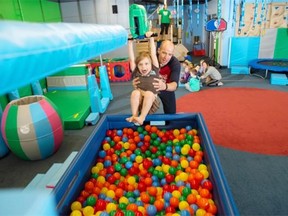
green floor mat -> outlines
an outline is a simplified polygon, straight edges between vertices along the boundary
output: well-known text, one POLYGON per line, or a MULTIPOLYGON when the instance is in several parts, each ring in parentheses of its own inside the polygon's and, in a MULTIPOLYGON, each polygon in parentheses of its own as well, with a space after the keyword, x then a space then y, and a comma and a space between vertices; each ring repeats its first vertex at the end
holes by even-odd
POLYGON ((89 114, 90 112, 90 101, 88 91, 52 91, 45 94, 46 98, 47 97, 57 106, 60 113, 62 117, 64 124, 64 129, 79 129, 83 128, 85 124, 85 120, 89 114))

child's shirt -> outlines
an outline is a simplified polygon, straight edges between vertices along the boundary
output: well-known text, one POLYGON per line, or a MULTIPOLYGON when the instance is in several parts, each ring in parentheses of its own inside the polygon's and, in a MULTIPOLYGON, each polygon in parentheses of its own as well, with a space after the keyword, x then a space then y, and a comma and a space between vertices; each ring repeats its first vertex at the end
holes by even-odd
POLYGON ((189 85, 190 89, 188 89, 192 92, 196 92, 200 90, 200 78, 197 76, 191 76, 189 80, 189 85))
POLYGON ((154 78, 159 78, 159 68, 153 66, 151 71, 150 71, 148 75, 143 76, 139 71, 138 68, 136 68, 132 75, 132 77, 133 79, 137 77, 139 77, 139 79, 140 83, 136 86, 140 89, 146 91, 150 91, 156 94, 158 93, 154 87, 153 85, 154 81, 155 83, 154 78))

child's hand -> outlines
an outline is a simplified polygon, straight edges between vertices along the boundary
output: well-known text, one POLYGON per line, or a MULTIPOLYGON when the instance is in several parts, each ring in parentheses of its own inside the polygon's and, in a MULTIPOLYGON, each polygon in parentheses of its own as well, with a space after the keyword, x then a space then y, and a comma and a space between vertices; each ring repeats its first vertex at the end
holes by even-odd
POLYGON ((149 31, 145 33, 145 36, 148 38, 150 38, 154 33, 150 31, 149 31))

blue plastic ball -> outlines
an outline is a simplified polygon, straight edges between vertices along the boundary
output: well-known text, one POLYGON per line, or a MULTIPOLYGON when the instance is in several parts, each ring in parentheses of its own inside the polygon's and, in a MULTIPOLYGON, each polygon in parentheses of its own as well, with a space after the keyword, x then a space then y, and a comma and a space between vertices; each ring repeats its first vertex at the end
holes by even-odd
POLYGON ((169 202, 171 197, 172 197, 172 193, 168 192, 167 191, 164 195, 164 197, 163 197, 165 201, 169 202))
POLYGON ((121 130, 117 130, 117 133, 115 133, 119 136, 122 136, 123 135, 123 131, 121 130))
POLYGON ((146 209, 146 211, 149 216, 153 216, 156 215, 157 211, 156 207, 153 205, 149 205, 146 209))
POLYGON ((99 156, 100 158, 104 158, 106 156, 106 152, 103 150, 99 151, 98 157, 99 156))
POLYGON ((130 169, 133 165, 134 164, 130 161, 127 161, 125 164, 126 169, 130 169))

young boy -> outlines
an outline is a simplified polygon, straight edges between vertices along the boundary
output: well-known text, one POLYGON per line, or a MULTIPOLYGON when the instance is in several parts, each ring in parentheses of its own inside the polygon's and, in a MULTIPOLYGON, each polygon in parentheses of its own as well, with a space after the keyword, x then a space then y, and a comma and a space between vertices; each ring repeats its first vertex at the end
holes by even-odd
POLYGON ((149 114, 155 113, 158 109, 160 105, 160 102, 157 95, 158 94, 156 90, 153 85, 154 78, 159 78, 159 65, 156 53, 156 48, 153 36, 151 37, 152 33, 149 32, 145 34, 149 39, 150 52, 141 52, 137 58, 135 59, 133 47, 133 41, 129 40, 128 43, 128 49, 130 65, 130 69, 132 72, 132 79, 137 78, 139 81, 134 90, 132 91, 130 100, 131 106, 132 116, 126 119, 128 122, 132 122, 137 125, 142 125, 145 120, 146 116, 149 114))
POLYGON ((196 92, 200 90, 200 79, 197 75, 198 71, 196 68, 192 68, 191 70, 190 68, 190 77, 187 83, 185 83, 185 87, 188 91, 192 92, 196 92))

